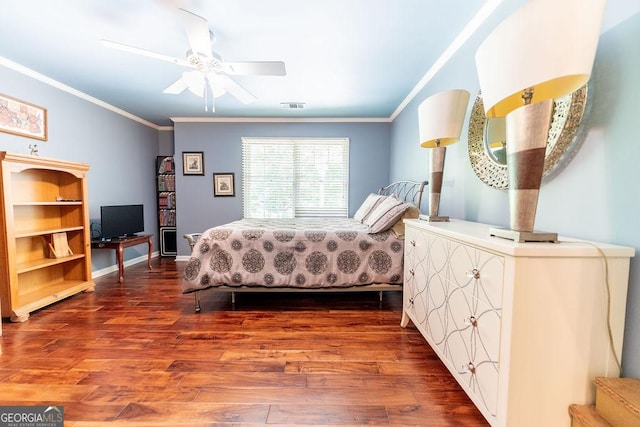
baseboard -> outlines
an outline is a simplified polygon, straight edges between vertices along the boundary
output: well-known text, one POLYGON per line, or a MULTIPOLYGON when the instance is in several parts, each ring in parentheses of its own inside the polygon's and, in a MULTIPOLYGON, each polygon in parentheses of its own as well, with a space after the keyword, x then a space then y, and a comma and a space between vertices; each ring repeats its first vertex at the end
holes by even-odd
MULTIPOLYGON (((117 262, 116 264, 103 268, 99 270, 92 271, 92 278, 94 279, 118 271, 118 267, 117 262)), ((141 256, 124 261, 124 268, 128 267, 128 266, 143 262, 147 263, 148 255, 141 255, 141 256)), ((152 252, 151 258, 155 258, 159 256, 159 251, 152 252)))

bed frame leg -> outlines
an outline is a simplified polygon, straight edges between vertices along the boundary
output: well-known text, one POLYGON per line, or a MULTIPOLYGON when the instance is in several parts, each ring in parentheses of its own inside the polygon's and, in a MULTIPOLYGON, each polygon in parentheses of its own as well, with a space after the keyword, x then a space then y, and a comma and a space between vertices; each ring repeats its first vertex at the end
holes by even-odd
POLYGON ((198 296, 198 292, 194 292, 195 307, 195 313, 200 313, 201 309, 198 296))
POLYGON ((235 292, 231 292, 231 300, 232 306, 235 306, 235 292))
POLYGON ((379 291, 379 308, 382 308, 383 295, 383 291, 379 291))

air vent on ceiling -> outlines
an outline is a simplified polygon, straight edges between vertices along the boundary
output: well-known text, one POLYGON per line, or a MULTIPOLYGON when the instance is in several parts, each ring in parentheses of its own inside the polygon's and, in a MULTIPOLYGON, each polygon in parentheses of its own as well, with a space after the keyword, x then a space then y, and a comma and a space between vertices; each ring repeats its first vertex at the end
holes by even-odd
POLYGON ((281 102, 281 104, 282 108, 289 109, 303 109, 305 103, 303 102, 281 102))

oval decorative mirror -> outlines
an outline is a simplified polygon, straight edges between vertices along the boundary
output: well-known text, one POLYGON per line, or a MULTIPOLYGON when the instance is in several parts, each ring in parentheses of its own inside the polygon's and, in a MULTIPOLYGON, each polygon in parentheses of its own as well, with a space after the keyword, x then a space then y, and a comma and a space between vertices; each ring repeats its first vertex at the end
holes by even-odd
MULTIPOLYGON (((497 189, 508 189, 509 184, 506 160, 506 149, 505 118, 486 118, 481 94, 479 92, 472 109, 468 131, 468 149, 470 162, 475 173, 485 184, 497 189)), ((547 143, 543 176, 547 175, 557 166, 564 155, 570 151, 585 110, 587 95, 587 84, 573 93, 555 100, 552 120, 547 143)))

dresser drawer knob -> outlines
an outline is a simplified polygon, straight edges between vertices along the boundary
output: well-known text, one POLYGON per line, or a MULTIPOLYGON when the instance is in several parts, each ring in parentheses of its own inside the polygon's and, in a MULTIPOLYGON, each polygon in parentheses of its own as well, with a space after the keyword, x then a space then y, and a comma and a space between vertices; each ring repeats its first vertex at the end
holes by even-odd
POLYGON ((462 369, 463 373, 470 373, 473 375, 475 375, 476 371, 475 365, 471 362, 470 362, 467 364, 462 366, 462 369))
POLYGON ((468 272, 467 273, 467 277, 471 278, 472 277, 477 280, 478 279, 480 279, 480 270, 474 268, 474 269, 468 272))
POLYGON ((473 327, 477 327, 477 319, 473 316, 468 317, 470 318, 465 318, 464 320, 464 324, 469 326, 469 325, 473 327))

